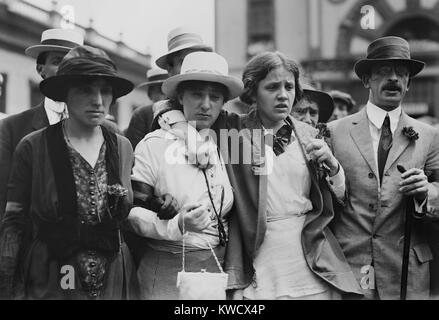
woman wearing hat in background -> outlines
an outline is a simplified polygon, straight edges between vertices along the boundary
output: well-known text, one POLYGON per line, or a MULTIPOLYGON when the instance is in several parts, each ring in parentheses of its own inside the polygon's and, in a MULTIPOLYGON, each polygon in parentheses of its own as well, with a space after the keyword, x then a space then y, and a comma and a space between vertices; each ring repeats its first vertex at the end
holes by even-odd
POLYGON ((334 110, 334 102, 329 94, 322 91, 319 91, 311 87, 303 89, 303 95, 302 99, 295 104, 292 109, 292 116, 296 119, 303 122, 308 124, 313 127, 316 127, 318 123, 327 123, 332 114, 334 110))
POLYGON ((135 274, 129 251, 123 241, 120 229, 131 208, 132 195, 129 177, 133 161, 132 149, 128 140, 105 129, 102 124, 111 102, 133 90, 133 84, 128 80, 118 77, 115 65, 102 50, 86 46, 74 48, 65 56, 55 76, 44 80, 40 85, 41 91, 52 100, 66 102, 70 118, 57 124, 33 133, 22 140, 14 154, 14 162, 9 188, 6 212, 0 228, 0 292, 3 297, 12 298, 21 292, 24 299, 124 299, 133 298, 135 283, 135 274), (22 245, 28 241, 32 242, 29 249, 24 251, 22 245))
POLYGON ((186 120, 195 122, 197 131, 203 136, 203 141, 209 141, 209 166, 199 167, 190 159, 185 151, 185 141, 175 133, 158 130, 149 134, 137 145, 132 178, 136 198, 143 198, 146 204, 151 198, 167 195, 174 197, 173 205, 178 211, 176 215, 162 214, 140 207, 133 208, 129 216, 132 227, 138 235, 148 238, 138 271, 142 299, 178 299, 176 284, 178 271, 181 271, 182 261, 183 239, 185 251, 185 270, 189 272, 199 272, 202 268, 209 272, 219 272, 218 264, 209 247, 212 247, 219 261, 223 260, 228 227, 228 215, 233 203, 233 194, 224 164, 215 140, 210 134, 210 129, 217 119, 225 102, 241 94, 242 82, 228 75, 228 66, 224 58, 215 53, 197 52, 187 55, 183 63, 181 74, 168 78, 163 85, 163 92, 175 101, 175 108, 181 110, 186 120))
MULTIPOLYGON (((242 101, 253 106, 253 111, 242 119, 233 114, 222 113, 213 127, 221 129, 251 129, 241 132, 244 139, 240 140, 239 163, 227 162, 226 167, 234 191, 234 204, 229 221, 229 239, 225 259, 225 268, 229 275, 229 289, 235 291, 235 298, 258 299, 333 299, 340 292, 359 293, 359 286, 337 243, 328 227, 334 216, 331 191, 342 199, 345 191, 343 171, 323 140, 314 138, 319 132, 310 126, 296 120, 290 116, 292 107, 302 96, 298 64, 278 52, 267 52, 254 57, 246 66, 243 74, 244 92, 241 96, 242 101), (319 173, 323 163, 328 169, 328 178, 319 173), (252 163, 245 163, 242 159, 249 159, 246 150, 252 150, 252 163), (246 140, 246 132, 252 134, 246 140), (328 179, 332 186, 330 191, 328 179)), ((165 128, 171 125, 173 129, 185 129, 179 121, 178 110, 173 110, 161 119, 160 124, 165 128)))

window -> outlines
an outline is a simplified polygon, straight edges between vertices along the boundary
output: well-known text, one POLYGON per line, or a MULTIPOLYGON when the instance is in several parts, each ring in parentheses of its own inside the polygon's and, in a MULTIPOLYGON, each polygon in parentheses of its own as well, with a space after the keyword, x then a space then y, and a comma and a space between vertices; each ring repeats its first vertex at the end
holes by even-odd
POLYGON ((7 89, 6 91, 7 85, 7 74, 5 73, 0 73, 0 112, 5 113, 6 113, 6 99, 7 89))
POLYGON ((33 107, 34 107, 38 105, 43 101, 45 97, 44 96, 40 91, 39 86, 39 84, 34 82, 35 81, 31 81, 29 82, 30 90, 30 106, 33 107))
POLYGON ((274 24, 275 20, 274 13, 274 0, 248 0, 248 43, 247 54, 249 58, 263 51, 271 51, 275 50, 275 43, 274 39, 275 29, 274 24))

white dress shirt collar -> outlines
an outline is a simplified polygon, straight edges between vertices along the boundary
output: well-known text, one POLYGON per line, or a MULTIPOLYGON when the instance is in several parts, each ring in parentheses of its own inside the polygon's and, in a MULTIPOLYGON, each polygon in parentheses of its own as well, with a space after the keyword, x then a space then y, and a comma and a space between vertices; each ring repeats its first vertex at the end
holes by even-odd
POLYGON ((366 110, 368 118, 373 125, 380 131, 387 113, 389 115, 390 119, 391 132, 394 134, 397 128, 402 112, 402 107, 400 106, 392 111, 388 112, 375 105, 369 101, 366 106, 366 110))
POLYGON ((46 97, 44 103, 45 107, 50 109, 50 110, 58 113, 62 113, 64 111, 65 107, 65 103, 61 102, 57 102, 50 99, 46 97))
POLYGON ((61 102, 57 102, 50 99, 46 97, 44 101, 44 106, 49 122, 50 126, 51 125, 55 124, 60 121, 60 116, 64 111, 67 117, 68 115, 67 109, 65 103, 61 102))

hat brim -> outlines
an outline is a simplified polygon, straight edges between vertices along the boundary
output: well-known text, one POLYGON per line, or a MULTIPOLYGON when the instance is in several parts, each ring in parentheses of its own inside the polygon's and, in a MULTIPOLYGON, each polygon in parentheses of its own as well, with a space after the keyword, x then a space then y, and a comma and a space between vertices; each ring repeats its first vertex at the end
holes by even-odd
POLYGON ((126 79, 115 76, 104 74, 89 74, 85 75, 59 75, 48 78, 44 80, 40 83, 40 91, 47 97, 55 101, 65 102, 66 96, 66 90, 74 80, 76 83, 77 81, 93 79, 94 78, 100 78, 104 79, 109 82, 112 87, 113 91, 113 100, 115 100, 130 93, 134 88, 134 84, 130 81, 126 79))
POLYGON ((153 85, 162 85, 165 80, 157 80, 155 81, 145 82, 138 85, 137 84, 137 88, 146 87, 146 88, 153 85))
POLYGON ((187 49, 191 49, 208 50, 213 51, 212 47, 206 45, 198 44, 197 45, 191 44, 183 44, 185 45, 178 46, 171 50, 167 53, 156 60, 156 65, 161 68, 166 70, 168 65, 167 60, 169 56, 179 51, 181 51, 187 49))
POLYGON ((26 55, 31 57, 37 59, 40 54, 44 52, 53 51, 65 52, 66 53, 70 51, 74 47, 69 47, 53 45, 36 45, 26 49, 25 52, 26 55))
POLYGON ((317 91, 304 89, 304 97, 306 97, 312 101, 317 103, 318 109, 319 107, 319 123, 327 123, 328 121, 331 117, 335 108, 333 99, 330 95, 324 92, 317 91))
POLYGON ((229 100, 233 99, 237 97, 242 93, 243 89, 243 85, 241 81, 231 76, 227 76, 208 73, 192 73, 190 74, 182 74, 171 77, 166 80, 165 81, 162 86, 162 90, 166 96, 171 98, 176 96, 176 91, 179 84, 185 81, 201 81, 217 83, 224 85, 229 91, 229 100))
POLYGON ((355 64, 354 69, 357 76, 361 79, 363 75, 369 73, 373 65, 379 62, 398 62, 402 63, 408 67, 410 73, 410 77, 413 77, 420 73, 424 68, 425 64, 424 62, 412 59, 398 59, 364 59, 360 60, 355 64))

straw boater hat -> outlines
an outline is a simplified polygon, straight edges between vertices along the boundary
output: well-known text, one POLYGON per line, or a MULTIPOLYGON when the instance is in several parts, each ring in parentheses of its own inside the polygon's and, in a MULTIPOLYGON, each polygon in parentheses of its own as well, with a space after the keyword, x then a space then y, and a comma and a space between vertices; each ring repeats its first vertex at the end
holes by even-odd
POLYGON ((142 87, 146 87, 147 88, 152 85, 156 85, 161 84, 167 79, 169 78, 169 74, 166 70, 155 68, 157 69, 152 69, 148 70, 146 75, 147 77, 147 82, 144 82, 138 85, 138 88, 142 87))
POLYGON ((357 76, 361 79, 363 75, 369 73, 373 65, 379 62, 393 61, 402 63, 408 67, 410 73, 410 77, 413 77, 423 70, 425 63, 417 60, 411 59, 410 48, 409 43, 401 37, 390 36, 377 39, 368 46, 366 58, 358 61, 355 65, 354 69, 357 76))
POLYGON ((318 107, 319 111, 319 123, 327 123, 331 116, 334 110, 334 102, 331 96, 325 92, 314 89, 313 87, 304 85, 303 92, 303 98, 301 99, 306 99, 316 103, 318 107))
POLYGON ((179 84, 185 81, 203 81, 223 84, 229 91, 229 99, 233 99, 241 94, 243 89, 243 83, 238 79, 228 75, 228 63, 223 57, 218 54, 210 52, 194 52, 187 55, 183 61, 180 74, 169 78, 163 83, 162 90, 168 97, 175 97, 177 89, 179 84))
POLYGON ((156 61, 157 66, 165 70, 167 66, 167 61, 169 56, 179 51, 186 49, 198 49, 204 51, 211 52, 214 50, 205 44, 200 36, 187 28, 183 27, 179 27, 174 29, 169 32, 167 41, 168 47, 168 52, 164 55, 158 58, 156 61))
POLYGON ((83 36, 79 32, 71 30, 65 29, 50 29, 43 32, 41 38, 41 43, 30 47, 25 50, 25 54, 36 59, 41 53, 49 51, 56 51, 67 52, 71 50, 72 48, 83 45, 84 41, 83 36))
POLYGON ((71 84, 83 80, 85 81, 96 78, 102 78, 108 81, 112 87, 114 100, 131 92, 134 88, 134 84, 128 80, 118 76, 116 66, 104 51, 100 49, 88 46, 78 46, 70 51, 64 58, 61 63, 55 76, 46 79, 40 83, 40 89, 43 94, 52 100, 65 102, 67 91, 71 84))

